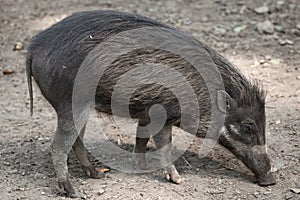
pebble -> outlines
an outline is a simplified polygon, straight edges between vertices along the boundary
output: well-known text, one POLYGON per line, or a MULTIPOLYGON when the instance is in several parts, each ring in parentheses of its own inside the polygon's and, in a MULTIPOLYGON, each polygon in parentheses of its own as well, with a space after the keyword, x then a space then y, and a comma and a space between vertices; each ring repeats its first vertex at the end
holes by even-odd
POLYGON ((281 60, 280 62, 280 59, 272 59, 269 61, 270 63, 275 65, 280 64, 281 60))
POLYGON ((257 25, 256 25, 259 32, 262 33, 269 34, 273 34, 275 30, 274 26, 272 22, 268 20, 265 20, 267 21, 257 23, 257 25))
POLYGON ((288 39, 280 39, 278 40, 280 45, 282 46, 287 45, 293 45, 294 43, 294 42, 288 39))
POLYGON ((275 25, 274 27, 276 31, 281 32, 279 31, 283 31, 283 27, 279 25, 275 25))
POLYGON ((253 10, 258 14, 263 14, 269 12, 269 6, 268 8, 265 4, 264 6, 258 7, 253 10))
POLYGON ((300 30, 300 24, 299 22, 296 26, 296 28, 300 30))
POLYGON ((209 18, 207 16, 203 16, 205 17, 202 17, 201 21, 204 22, 204 23, 209 21, 209 18))
POLYGON ((300 194, 300 188, 292 188, 289 190, 293 192, 293 193, 300 194))
POLYGON ((5 161, 4 160, 3 165, 8 166, 10 166, 10 163, 5 161))
POLYGON ((244 14, 244 13, 247 9, 248 8, 244 5, 240 8, 239 12, 241 15, 244 14))
POLYGON ((257 198, 259 197, 257 196, 261 193, 257 192, 254 192, 253 195, 257 198))
POLYGON ((182 24, 185 25, 191 25, 192 24, 191 20, 187 18, 188 19, 183 20, 182 24))
POLYGON ((283 1, 277 1, 276 8, 278 9, 282 8, 282 6, 286 3, 283 1))
POLYGON ((246 29, 248 27, 245 25, 240 25, 242 26, 238 26, 233 29, 233 30, 235 33, 239 33, 246 29))
POLYGON ((214 32, 218 35, 223 35, 228 31, 226 29, 219 26, 215 26, 217 27, 214 27, 214 32))
POLYGON ((86 185, 88 183, 85 181, 81 181, 81 185, 86 185))
POLYGON ((259 61, 260 64, 264 64, 266 61, 263 59, 259 61))
POLYGON ((104 189, 100 189, 97 193, 99 196, 105 193, 105 190, 104 189))
POLYGON ((13 50, 15 51, 19 51, 24 49, 24 47, 23 43, 19 42, 17 42, 14 47, 13 50))
POLYGON ((25 191, 25 188, 21 187, 16 189, 18 191, 25 191))

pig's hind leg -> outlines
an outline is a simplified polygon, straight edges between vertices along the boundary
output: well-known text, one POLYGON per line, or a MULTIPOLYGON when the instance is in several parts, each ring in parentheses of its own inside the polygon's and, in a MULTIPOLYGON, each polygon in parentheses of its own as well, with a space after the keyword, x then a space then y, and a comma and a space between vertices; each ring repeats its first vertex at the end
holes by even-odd
POLYGON ((51 145, 51 155, 55 170, 58 182, 60 188, 66 192, 68 196, 73 197, 80 197, 80 194, 76 192, 71 183, 69 179, 68 169, 67 162, 68 154, 73 145, 78 137, 78 133, 74 124, 72 114, 68 114, 57 112, 58 119, 57 128, 55 136, 51 145))
POLYGON ((72 147, 74 152, 74 153, 79 161, 82 168, 85 174, 90 177, 93 178, 97 179, 102 178, 104 177, 104 173, 101 172, 96 169, 96 168, 91 162, 89 158, 88 152, 83 143, 83 139, 85 131, 86 125, 87 124, 85 124, 80 132, 80 133, 72 147))
POLYGON ((178 184, 182 183, 184 180, 179 174, 175 166, 172 162, 172 125, 167 125, 158 133, 153 136, 154 141, 157 149, 158 149, 160 156, 160 162, 161 166, 168 166, 164 168, 164 172, 166 179, 175 183, 178 184))

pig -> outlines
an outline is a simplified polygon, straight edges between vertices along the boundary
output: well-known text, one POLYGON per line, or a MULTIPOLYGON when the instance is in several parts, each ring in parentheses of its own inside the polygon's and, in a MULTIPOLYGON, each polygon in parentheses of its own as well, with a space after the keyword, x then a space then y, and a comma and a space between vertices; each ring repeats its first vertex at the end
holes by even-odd
MULTIPOLYGON (((28 49, 26 68, 30 98, 30 110, 32 115, 33 107, 32 77, 45 97, 57 112, 57 129, 51 147, 51 154, 59 186, 63 190, 71 197, 78 197, 78 193, 72 185, 68 174, 67 159, 68 153, 72 148, 85 174, 92 178, 101 178, 105 175, 98 171, 89 159, 88 152, 83 143, 86 122, 87 117, 78 117, 81 124, 79 131, 76 127, 72 105, 75 80, 80 67, 84 65, 89 70, 87 75, 95 73, 103 67, 97 63, 97 55, 96 46, 104 42, 111 37, 126 31, 140 28, 151 27, 162 28, 170 32, 175 32, 191 39, 203 51, 202 58, 217 67, 224 84, 224 90, 213 91, 225 98, 225 107, 219 109, 224 113, 224 122, 218 130, 217 142, 230 151, 248 167, 255 175, 259 185, 266 186, 275 184, 275 179, 271 172, 270 160, 266 152, 266 146, 265 131, 266 127, 265 106, 265 92, 257 81, 246 78, 239 70, 217 52, 206 45, 168 25, 140 15, 111 10, 105 11, 87 11, 74 14, 66 18, 34 37, 28 49)), ((181 117, 179 102, 171 90, 159 84, 146 84, 134 91, 129 103, 130 117, 138 119, 135 148, 134 152, 140 155, 137 159, 137 167, 146 168, 147 164, 145 159, 146 147, 150 137, 152 134, 157 149, 163 148, 161 161, 163 165, 168 164, 171 158, 172 138, 172 126, 180 127, 181 117), (151 123, 149 109, 156 104, 162 105, 166 111, 166 121, 162 129, 155 133, 145 134, 145 127, 151 123)), ((135 68, 136 64, 148 62, 162 63, 179 72, 188 79, 194 89, 199 105, 192 109, 201 111, 196 136, 205 137, 209 124, 213 123, 211 119, 211 98, 203 77, 186 60, 175 54, 165 50, 145 47, 118 57, 104 72, 96 87, 94 107, 97 111, 112 114, 112 98, 114 87, 121 76, 127 72, 135 68)), ((167 179, 179 184, 184 182, 172 163, 165 168, 167 179)), ((78 111, 89 109, 89 102, 83 96, 78 111)), ((181 85, 170 73, 168 84, 181 85)))

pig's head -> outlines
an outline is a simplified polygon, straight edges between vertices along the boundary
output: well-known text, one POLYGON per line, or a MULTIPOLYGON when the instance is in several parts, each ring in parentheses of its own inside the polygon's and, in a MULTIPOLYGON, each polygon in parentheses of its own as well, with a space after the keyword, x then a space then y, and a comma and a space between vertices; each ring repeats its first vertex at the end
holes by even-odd
MULTIPOLYGON (((238 94, 240 96, 233 97, 224 91, 226 98, 226 106, 227 104, 225 123, 219 138, 219 143, 229 150, 247 166, 255 175, 260 186, 266 186, 275 184, 276 181, 271 172, 271 168, 270 161, 267 155, 266 150, 265 127, 266 129, 265 114, 265 95, 259 90, 253 92, 249 94, 238 94)), ((233 96, 238 95, 233 93, 233 96)))

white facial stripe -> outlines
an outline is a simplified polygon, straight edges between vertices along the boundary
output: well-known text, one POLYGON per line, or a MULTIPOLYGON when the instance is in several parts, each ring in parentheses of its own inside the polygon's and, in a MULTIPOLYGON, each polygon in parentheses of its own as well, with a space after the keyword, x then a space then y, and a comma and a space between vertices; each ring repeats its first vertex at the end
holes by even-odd
POLYGON ((235 133, 234 134, 239 136, 240 134, 236 127, 234 125, 230 124, 229 125, 229 126, 231 130, 231 132, 235 133))
POLYGON ((223 126, 220 131, 223 136, 229 141, 232 141, 232 138, 231 138, 229 133, 226 127, 224 126, 223 126))

